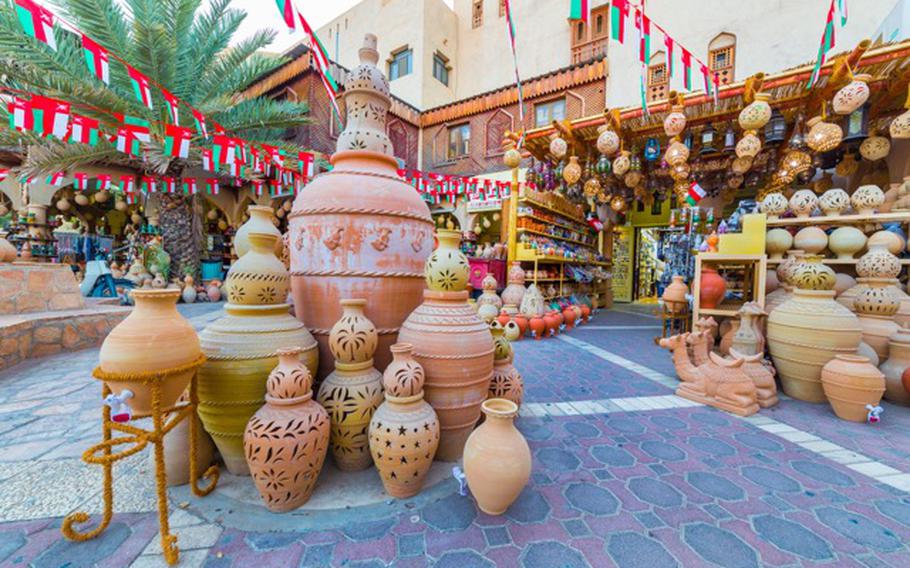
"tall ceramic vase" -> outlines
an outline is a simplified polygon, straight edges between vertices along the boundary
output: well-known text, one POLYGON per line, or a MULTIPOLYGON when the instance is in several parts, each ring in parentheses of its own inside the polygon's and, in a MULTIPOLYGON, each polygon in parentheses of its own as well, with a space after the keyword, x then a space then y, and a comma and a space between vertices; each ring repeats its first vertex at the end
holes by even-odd
POLYGON ((372 463, 368 445, 369 424, 376 409, 382 402, 382 375, 374 367, 373 358, 378 340, 375 326, 364 315, 365 300, 361 299, 341 300, 343 312, 342 318, 332 327, 329 338, 331 352, 339 356, 335 360, 335 370, 319 385, 318 402, 328 411, 331 423, 331 438, 330 449, 337 466, 343 471, 356 471, 368 468, 372 463))
POLYGON ((243 448, 243 434, 250 417, 263 405, 269 373, 278 362, 277 349, 300 347, 299 359, 315 374, 318 364, 318 350, 316 342, 303 325, 290 314, 290 307, 285 301, 288 273, 272 251, 275 237, 271 235, 253 234, 252 240, 259 243, 260 251, 247 253, 232 266, 225 285, 228 302, 224 308, 225 315, 208 326, 200 335, 201 347, 208 360, 199 370, 199 415, 206 430, 212 437, 229 471, 236 475, 250 475, 243 448), (273 303, 262 303, 265 298, 273 298, 273 303))
POLYGON ((505 338, 503 329, 494 328, 490 330, 493 336, 495 349, 493 376, 490 383, 489 398, 505 398, 520 406, 523 398, 523 379, 513 363, 514 353, 509 340, 505 338))
POLYGON ((518 407, 514 402, 503 399, 490 399, 483 403, 483 410, 486 420, 470 436, 464 448, 464 470, 470 491, 474 496, 480 509, 490 515, 501 515, 515 501, 529 480, 531 469, 531 454, 527 442, 514 425, 513 421, 518 412, 518 407))
POLYGON ((249 239, 249 233, 254 232, 276 235, 277 239, 273 245, 276 256, 281 257, 283 250, 283 245, 281 239, 281 234, 277 227, 272 223, 273 214, 272 207, 264 206, 250 205, 247 210, 249 218, 237 231, 233 239, 233 246, 238 257, 242 257, 249 251, 251 247, 249 239))
POLYGON ((700 296, 700 308, 713 309, 723 300, 726 290, 726 282, 723 277, 714 269, 706 267, 702 268, 701 275, 699 292, 700 296))
POLYGON ((409 344, 399 343, 392 346, 393 360, 383 373, 383 384, 385 391, 385 400, 374 413, 369 430, 369 445, 371 454, 387 493, 395 498, 407 498, 417 494, 422 488, 424 479, 430 468, 439 443, 440 426, 435 411, 423 398, 423 386, 426 378, 423 369, 413 358, 413 347, 409 344))
MULTIPOLYGON (((480 405, 486 399, 493 372, 493 340, 488 327, 476 314, 468 303, 468 292, 464 290, 447 290, 438 285, 439 276, 429 276, 440 269, 431 257, 426 266, 430 288, 424 292, 424 302, 407 317, 399 335, 401 341, 414 345, 414 357, 424 368, 426 377, 425 398, 437 412, 441 426, 440 443, 436 458, 443 461, 457 461, 461 456, 467 438, 480 416, 480 405)), ((469 273, 466 260, 456 264, 462 272, 457 275, 457 281, 466 280, 469 273)), ((446 262, 443 267, 452 266, 446 262)))
POLYGON ((838 354, 854 355, 862 338, 862 329, 856 316, 846 308, 834 300, 834 290, 835 277, 832 270, 820 262, 820 257, 809 257, 797 267, 790 279, 795 287, 792 297, 772 311, 768 319, 767 332, 767 343, 784 392, 794 398, 810 402, 824 402, 826 398, 821 383, 821 369, 838 354))
POLYGON ((516 315, 526 292, 524 284, 525 280, 525 275, 524 271, 521 267, 521 263, 517 261, 513 261, 507 275, 508 283, 507 287, 503 290, 502 297, 504 308, 509 315, 516 315))
POLYGON ((406 317, 419 303, 424 278, 423 264, 432 251, 433 225, 427 205, 413 188, 399 177, 391 143, 386 133, 386 116, 391 103, 388 83, 377 68, 376 37, 368 34, 360 54, 361 64, 348 74, 344 91, 347 118, 345 130, 339 136, 336 153, 331 158, 334 169, 318 176, 299 193, 289 218, 291 253, 292 291, 297 315, 318 339, 322 364, 318 377, 324 377, 331 371, 332 361, 328 346, 328 332, 341 314, 339 301, 344 298, 363 298, 367 300, 367 317, 378 327, 379 341, 375 364, 384 369, 391 359, 389 348, 396 341, 399 328, 406 317))
POLYGON ((330 433, 329 418, 325 409, 313 400, 311 372, 300 362, 300 348, 278 349, 279 363, 270 374, 267 383, 266 404, 256 412, 247 425, 244 436, 245 455, 255 484, 268 509, 274 512, 290 511, 306 503, 311 496, 326 457, 330 433))
MULTIPOLYGON (((103 373, 124 376, 185 368, 185 370, 164 376, 161 380, 161 409, 173 406, 188 385, 197 367, 189 367, 198 361, 201 355, 199 339, 192 325, 177 312, 176 303, 181 290, 143 290, 132 291, 135 308, 123 321, 111 330, 100 349, 100 369, 103 373)), ((114 380, 106 382, 113 393, 118 394, 126 388, 134 394, 127 402, 134 413, 150 413, 152 409, 152 387, 141 380, 114 380)))
POLYGON ((879 367, 885 377, 886 383, 885 398, 889 401, 897 404, 910 405, 910 393, 902 383, 902 375, 910 366, 910 329, 902 328, 891 334, 889 345, 889 358, 879 367))

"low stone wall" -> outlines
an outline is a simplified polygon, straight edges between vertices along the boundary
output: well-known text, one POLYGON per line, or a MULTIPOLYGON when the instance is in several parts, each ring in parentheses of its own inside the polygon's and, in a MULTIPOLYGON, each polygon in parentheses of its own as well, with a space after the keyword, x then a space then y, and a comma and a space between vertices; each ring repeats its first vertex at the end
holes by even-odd
POLYGON ((85 304, 74 275, 68 264, 16 262, 12 264, 0 264, 0 314, 16 314, 83 309, 85 304))
POLYGON ((99 345, 111 330, 131 312, 129 308, 100 306, 95 308, 0 317, 0 369, 9 367, 29 358, 46 356, 66 350, 71 351, 88 348, 99 345))

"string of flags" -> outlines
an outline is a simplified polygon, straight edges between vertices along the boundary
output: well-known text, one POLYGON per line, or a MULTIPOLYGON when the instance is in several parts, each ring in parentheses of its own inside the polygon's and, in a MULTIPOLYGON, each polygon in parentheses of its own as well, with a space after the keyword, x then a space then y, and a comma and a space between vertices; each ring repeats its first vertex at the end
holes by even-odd
POLYGON ((422 196, 424 200, 437 205, 444 200, 454 201, 456 197, 463 196, 471 200, 503 199, 511 196, 511 182, 435 173, 409 169, 399 169, 398 174, 422 196))
POLYGON ((811 89, 818 80, 821 68, 826 61, 828 53, 834 48, 836 43, 835 24, 835 14, 839 15, 838 21, 843 28, 847 22, 847 0, 830 0, 829 6, 826 15, 826 19, 820 42, 817 58, 809 79, 806 85, 806 89, 811 89))

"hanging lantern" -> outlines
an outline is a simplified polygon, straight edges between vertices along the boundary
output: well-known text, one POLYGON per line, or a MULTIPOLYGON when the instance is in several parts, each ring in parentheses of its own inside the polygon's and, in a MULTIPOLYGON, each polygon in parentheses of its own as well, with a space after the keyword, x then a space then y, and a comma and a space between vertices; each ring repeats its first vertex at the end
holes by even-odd
POLYGON ((686 145, 675 139, 668 147, 663 159, 671 166, 675 166, 688 160, 690 152, 686 145))
POLYGON ((736 146, 735 132, 732 123, 729 125, 724 137, 724 146, 723 151, 726 153, 732 152, 736 146))
POLYGON ((549 147, 551 153, 558 159, 562 159, 566 154, 568 146, 565 140, 561 138, 558 134, 554 133, 551 138, 551 141, 549 147))
POLYGON ((645 160, 649 161, 653 161, 657 159, 660 155, 660 145, 659 141, 655 138, 652 137, 647 140, 645 147, 644 154, 645 160))
POLYGON ((774 109, 768 122, 764 128, 764 136, 766 143, 775 143, 784 141, 786 133, 786 121, 783 115, 776 109, 774 109))
POLYGON ((756 130, 747 130, 742 138, 736 145, 736 155, 740 158, 748 157, 749 158, 753 158, 760 152, 762 145, 760 140, 756 135, 756 130))
POLYGON ((115 202, 115 209, 118 211, 126 211, 128 207, 127 203, 121 199, 117 199, 115 202))
POLYGON ((630 170, 624 177, 624 182, 627 187, 633 188, 639 185, 643 178, 643 176, 641 172, 637 170, 630 170))
POLYGON ((601 155, 597 162, 595 166, 595 170, 598 174, 603 175, 609 174, 611 170, 611 163, 609 159, 605 155, 601 155))
POLYGON ((682 179, 678 180, 674 183, 673 191, 677 198, 680 203, 683 203, 688 195, 690 184, 689 180, 682 179))
POLYGON ((687 179, 690 173, 690 166, 684 162, 677 165, 671 166, 670 171, 670 175, 672 179, 676 180, 680 180, 687 179))
POLYGON ((571 185, 577 183, 582 175, 582 171, 577 156, 571 156, 570 159, 569 164, 563 169, 562 176, 565 182, 571 185))
POLYGON ((732 161, 731 165, 731 169, 734 174, 743 174, 747 173, 752 166, 753 162, 753 158, 749 157, 737 157, 732 161))
POLYGON ((771 96, 767 93, 760 92, 755 94, 754 101, 742 109, 739 115, 738 120, 740 127, 744 130, 761 130, 769 121, 773 115, 769 102, 771 96))
POLYGON ((626 172, 628 172, 631 166, 630 152, 626 151, 622 151, 618 157, 613 162, 613 173, 618 177, 624 176, 626 172))
POLYGON ((509 168, 517 168, 520 164, 521 160, 521 156, 520 151, 514 148, 510 148, 504 153, 503 160, 505 165, 509 168))
POLYGON ((601 204, 605 204, 611 199, 611 195, 602 191, 597 194, 596 198, 598 203, 601 204))
POLYGON ((594 177, 592 177, 585 182, 584 187, 584 195, 589 198, 595 196, 601 192, 601 185, 598 179, 594 177))
POLYGON ((616 153, 619 149, 620 145, 620 141, 619 137, 608 125, 604 124, 599 127, 598 130, 599 134, 596 142, 596 146, 599 152, 605 156, 610 156, 616 153))
POLYGON ((613 210, 618 213, 621 213, 627 210, 627 205, 625 199, 621 196, 617 195, 612 198, 610 205, 613 210))
POLYGON ((863 105, 851 112, 844 120, 844 140, 848 142, 864 139, 868 136, 868 105, 863 105))
POLYGON ((784 158, 784 166, 794 177, 799 174, 808 170, 812 164, 812 159, 809 154, 802 150, 797 149, 793 149, 788 151, 784 158))
POLYGON ((824 121, 821 116, 815 116, 807 124, 809 131, 806 137, 806 143, 809 148, 816 152, 823 153, 834 149, 838 147, 843 139, 843 132, 840 126, 836 124, 824 121))
POLYGON ((716 130, 710 123, 701 131, 701 147, 700 154, 706 154, 713 153, 717 151, 715 147, 716 141, 716 130))
POLYGON ((89 201, 88 197, 85 194, 81 193, 77 193, 74 198, 74 202, 75 201, 77 205, 84 206, 88 205, 89 201))
POLYGON ((630 165, 630 169, 633 171, 641 171, 642 168, 641 159, 638 154, 637 149, 633 148, 630 165))
POLYGON ((890 152, 891 144, 888 138, 874 134, 864 140, 859 147, 859 151, 862 157, 870 161, 876 161, 887 157, 890 152))
POLYGON ((67 211, 71 208, 71 204, 69 202, 66 198, 62 198, 56 202, 56 209, 61 212, 67 211))
POLYGON ((673 105, 671 108, 671 112, 665 117, 663 125, 666 135, 671 138, 678 136, 685 128, 688 120, 683 112, 685 106, 681 105, 673 105))
POLYGON ((832 101, 832 107, 835 113, 842 115, 846 115, 850 114, 865 104, 870 95, 870 90, 867 83, 872 79, 871 75, 865 74, 857 74, 850 83, 839 90, 835 95, 832 101))

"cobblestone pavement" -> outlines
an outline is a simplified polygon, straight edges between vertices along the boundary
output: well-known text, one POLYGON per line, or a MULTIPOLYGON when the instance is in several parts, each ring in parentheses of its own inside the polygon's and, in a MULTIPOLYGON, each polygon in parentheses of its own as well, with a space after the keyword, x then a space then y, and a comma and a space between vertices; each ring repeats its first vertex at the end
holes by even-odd
MULTIPOLYGON (((470 497, 458 496, 454 480, 442 475, 417 498, 400 502, 379 498, 345 508, 322 505, 283 515, 271 515, 252 498, 248 481, 224 475, 219 489, 207 498, 193 498, 185 487, 172 489, 172 526, 178 534, 182 566, 233 567, 304 566, 574 567, 755 566, 910 566, 910 411, 886 404, 882 423, 872 426, 838 421, 828 407, 784 399, 779 406, 746 420, 674 397, 670 356, 653 345, 659 322, 649 316, 609 311, 561 338, 538 342, 524 340, 515 344, 516 362, 526 383, 526 402, 517 423, 531 445, 534 461, 532 480, 517 502, 500 518, 480 513, 470 497)), ((0 566, 162 566, 148 456, 137 455, 116 466, 116 516, 105 534, 92 541, 71 544, 60 536, 61 517, 74 510, 98 511, 101 502, 99 468, 82 464, 78 457, 98 437, 99 385, 88 376, 98 354, 94 349, 33 361, 0 373, 0 566)), ((187 313, 199 328, 218 315, 211 306, 191 306, 187 313)), ((377 485, 369 471, 355 483, 377 485)))

